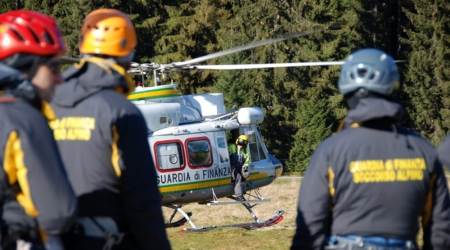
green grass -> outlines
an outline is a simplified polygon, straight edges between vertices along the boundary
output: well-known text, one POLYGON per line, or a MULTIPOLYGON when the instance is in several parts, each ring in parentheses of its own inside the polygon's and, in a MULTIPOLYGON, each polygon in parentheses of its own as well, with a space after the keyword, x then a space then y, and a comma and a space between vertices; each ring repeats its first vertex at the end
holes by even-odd
MULTIPOLYGON (((270 202, 260 204, 254 208, 255 212, 263 220, 270 218, 276 210, 281 209, 285 211, 284 218, 279 224, 265 228, 253 230, 249 230, 238 228, 225 228, 217 229, 205 232, 187 232, 180 228, 171 228, 167 230, 172 246, 173 250, 204 249, 212 250, 231 249, 289 249, 295 229, 296 203, 300 183, 300 179, 296 178, 290 178, 286 179, 278 179, 272 184, 261 189, 261 192, 264 197, 272 199, 270 202)), ((234 224, 238 223, 251 222, 252 220, 246 210, 240 205, 209 206, 194 204, 189 204, 182 208, 193 213, 192 219, 197 226, 204 226, 234 224)), ((168 218, 171 211, 164 208, 165 217, 168 218)))
POLYGON ((258 250, 289 249, 294 232, 294 229, 265 229, 251 230, 239 229, 217 229, 213 231, 205 232, 190 232, 180 231, 180 229, 172 229, 168 230, 173 250, 180 250, 213 249, 217 250, 228 249, 251 249, 258 250))

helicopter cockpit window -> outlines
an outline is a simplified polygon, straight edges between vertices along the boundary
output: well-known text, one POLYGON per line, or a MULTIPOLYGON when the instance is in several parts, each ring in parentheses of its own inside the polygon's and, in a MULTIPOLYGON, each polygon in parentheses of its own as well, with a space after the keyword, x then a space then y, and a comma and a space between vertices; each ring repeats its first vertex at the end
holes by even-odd
POLYGON ((170 171, 179 170, 184 168, 184 163, 182 149, 182 145, 180 141, 169 141, 165 142, 162 142, 155 144, 156 150, 156 158, 157 168, 161 171, 170 171))
POLYGON ((200 137, 202 138, 198 138, 187 140, 186 145, 188 146, 186 146, 188 153, 188 160, 189 166, 193 168, 208 167, 212 165, 212 155, 211 146, 209 141, 207 137, 200 137))
POLYGON ((220 148, 226 148, 226 142, 224 137, 217 137, 217 146, 220 148))

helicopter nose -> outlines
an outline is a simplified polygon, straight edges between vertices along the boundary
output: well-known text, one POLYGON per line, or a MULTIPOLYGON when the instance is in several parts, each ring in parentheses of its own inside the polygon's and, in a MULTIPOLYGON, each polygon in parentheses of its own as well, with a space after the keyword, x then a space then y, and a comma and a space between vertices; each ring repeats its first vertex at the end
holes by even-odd
POLYGON ((269 159, 271 160, 272 164, 275 168, 275 176, 278 177, 282 175, 283 169, 283 165, 281 161, 273 155, 271 154, 269 154, 269 159))
POLYGON ((276 166, 275 172, 275 176, 278 177, 280 177, 282 175, 283 171, 283 167, 281 166, 276 166))

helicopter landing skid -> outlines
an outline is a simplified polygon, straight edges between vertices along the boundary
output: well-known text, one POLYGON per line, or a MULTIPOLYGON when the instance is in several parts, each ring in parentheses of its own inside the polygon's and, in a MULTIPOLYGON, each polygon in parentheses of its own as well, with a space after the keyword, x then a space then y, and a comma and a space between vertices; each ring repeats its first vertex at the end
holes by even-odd
POLYGON ((191 228, 196 229, 198 228, 192 221, 190 218, 192 215, 192 213, 190 212, 185 212, 181 207, 183 206, 179 205, 167 205, 167 207, 173 209, 173 213, 171 215, 169 219, 169 222, 165 224, 167 228, 168 227, 178 227, 183 225, 187 222, 190 224, 191 228), (174 218, 177 212, 181 214, 184 217, 174 222, 173 221, 174 218))
MULTIPOLYGON (((175 208, 171 216, 170 217, 169 222, 165 224, 166 228, 175 227, 179 227, 185 224, 188 220, 184 217, 179 219, 180 220, 174 221, 173 220, 177 212, 177 211, 175 208)), ((189 217, 193 216, 192 215, 192 212, 188 212, 185 214, 189 217)))
POLYGON ((253 208, 260 203, 270 201, 270 199, 264 199, 258 190, 254 190, 253 194, 248 193, 243 196, 239 197, 233 196, 226 197, 233 200, 233 201, 226 202, 218 200, 217 196, 215 194, 214 189, 212 189, 213 198, 211 202, 205 203, 209 206, 214 205, 239 204, 243 205, 250 214, 254 221, 255 222, 246 223, 234 224, 200 227, 196 226, 191 219, 192 213, 188 212, 187 214, 182 208, 182 205, 165 205, 169 208, 173 209, 172 215, 170 216, 169 223, 166 224, 166 227, 177 227, 183 225, 188 222, 191 228, 184 228, 185 231, 194 232, 199 232, 208 231, 217 228, 235 227, 242 228, 250 230, 275 225, 283 220, 284 211, 280 210, 276 211, 274 215, 270 218, 266 220, 261 221, 253 210, 253 208), (179 213, 184 217, 174 222, 172 222, 176 214, 176 213, 179 213))
POLYGON ((253 207, 260 203, 268 202, 271 200, 265 198, 260 194, 259 189, 255 189, 252 193, 246 193, 244 199, 244 196, 239 197, 235 196, 230 196, 226 197, 235 201, 220 201, 217 197, 214 191, 214 189, 212 189, 212 191, 213 199, 205 204, 209 206, 218 205, 226 205, 241 204, 248 203, 252 204, 251 207, 253 207))
POLYGON ((272 226, 279 223, 280 222, 284 219, 284 216, 283 216, 285 212, 283 210, 279 210, 275 212, 275 213, 272 217, 264 221, 260 222, 241 223, 237 224, 220 225, 216 226, 212 226, 197 228, 192 228, 186 229, 186 231, 191 232, 203 232, 221 228, 241 228, 249 230, 252 230, 267 227, 272 226))

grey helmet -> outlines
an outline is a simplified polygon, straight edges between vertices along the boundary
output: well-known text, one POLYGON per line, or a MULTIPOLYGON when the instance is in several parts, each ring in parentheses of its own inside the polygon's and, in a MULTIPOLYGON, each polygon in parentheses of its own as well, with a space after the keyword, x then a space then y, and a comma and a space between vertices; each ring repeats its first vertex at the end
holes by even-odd
POLYGON ((338 87, 341 94, 344 95, 348 94, 360 88, 386 96, 391 94, 396 86, 398 85, 399 75, 397 67, 392 57, 380 50, 368 48, 370 49, 362 49, 355 52, 348 56, 343 66, 342 67, 340 77, 338 83, 338 87))

